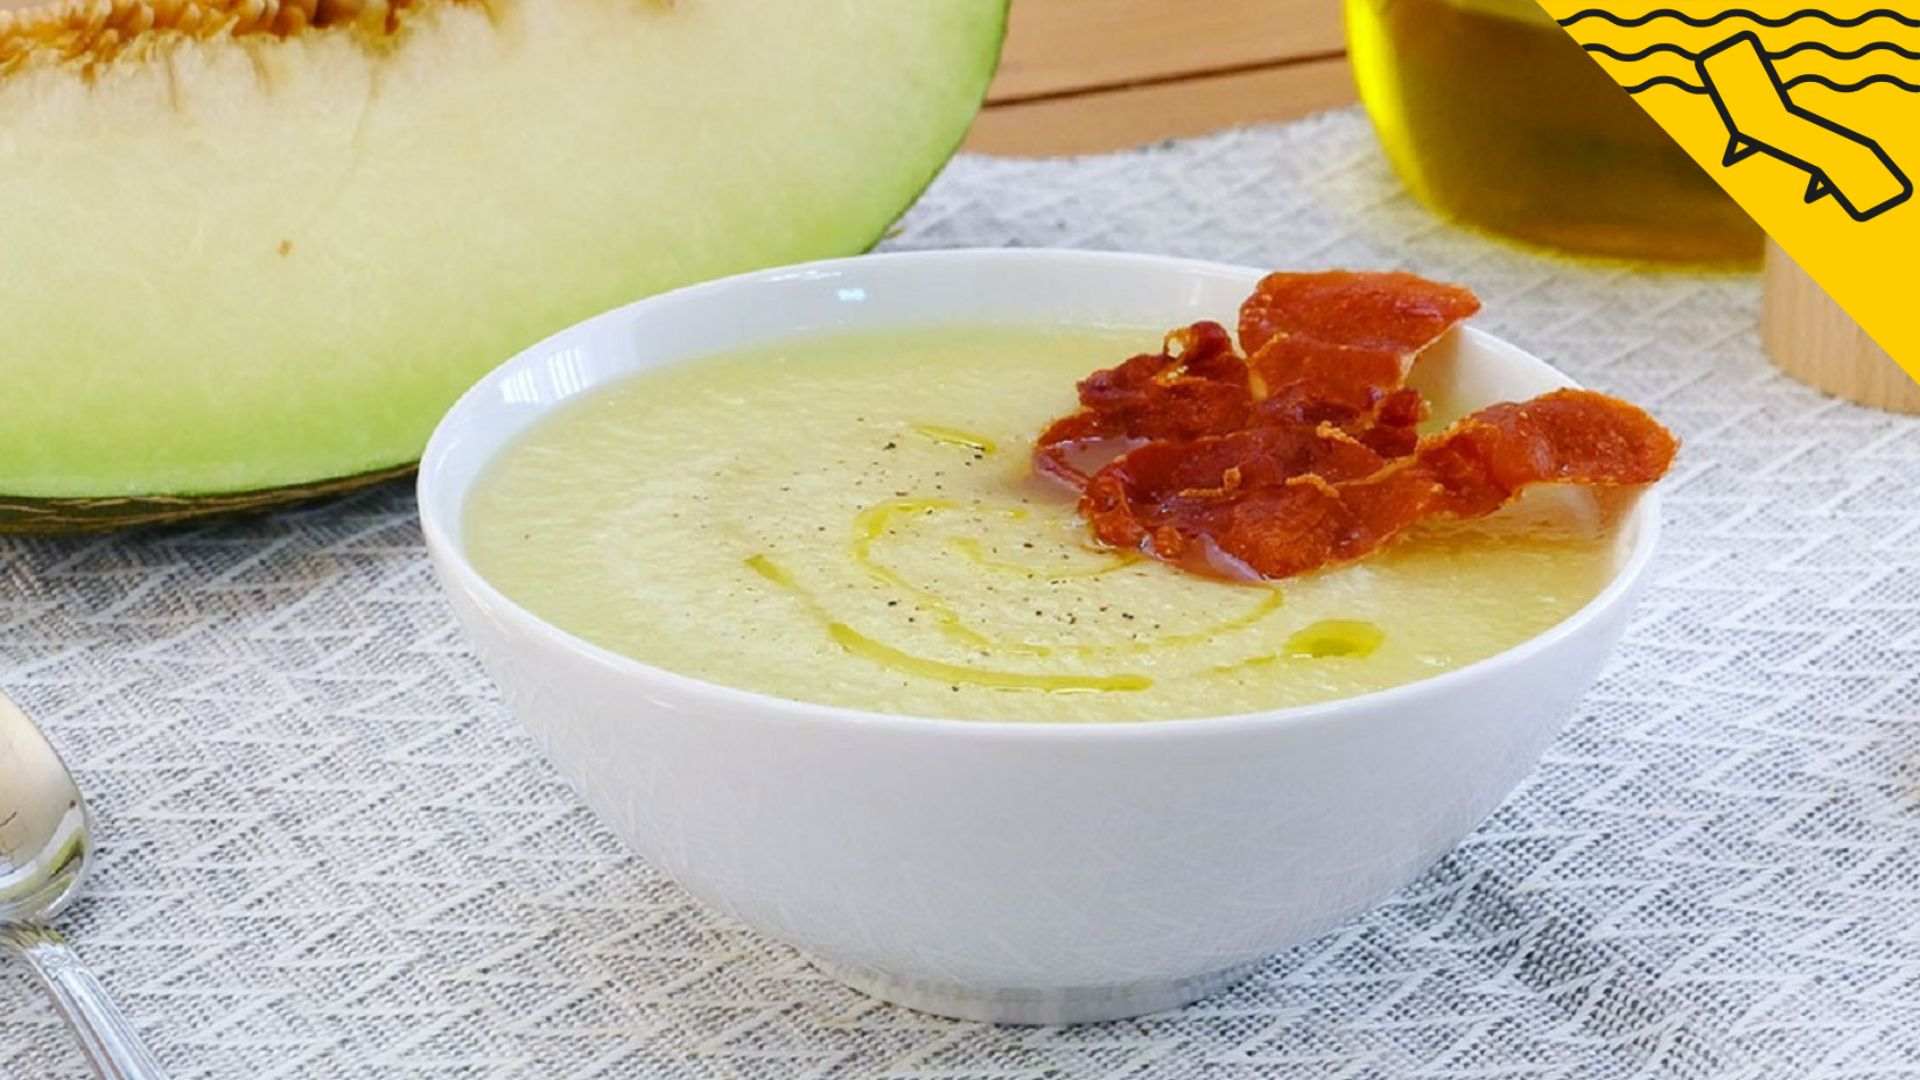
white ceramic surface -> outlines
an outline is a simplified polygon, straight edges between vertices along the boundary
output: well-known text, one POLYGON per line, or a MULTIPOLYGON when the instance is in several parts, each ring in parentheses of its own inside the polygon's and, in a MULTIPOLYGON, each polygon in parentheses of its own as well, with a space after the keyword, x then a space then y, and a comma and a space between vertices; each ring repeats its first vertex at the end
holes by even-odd
MULTIPOLYGON (((420 466, 419 498, 426 543, 456 612, 512 709, 588 804, 639 853, 705 902, 813 955, 831 972, 871 994, 942 1014, 1012 1022, 1097 1020, 1173 1007, 1216 989, 1266 955, 1329 929, 1410 881, 1475 827, 1531 769, 1620 638, 1656 541, 1657 500, 1643 497, 1622 527, 1618 575, 1601 595, 1560 626, 1494 658, 1421 682, 1348 700, 1267 713, 1147 724, 1023 725, 889 716, 782 700, 693 680, 604 651, 537 619, 481 580, 462 553, 461 509, 470 484, 494 453, 558 402, 634 372, 806 332, 958 320, 1176 325, 1207 317, 1229 322, 1259 271, 1156 257, 1032 249, 882 255, 770 270, 653 297, 588 321, 528 350, 481 381, 441 422, 420 466)), ((1459 387, 1472 400, 1526 397, 1570 382, 1525 352, 1471 329, 1454 333, 1423 356, 1416 382, 1459 387)))

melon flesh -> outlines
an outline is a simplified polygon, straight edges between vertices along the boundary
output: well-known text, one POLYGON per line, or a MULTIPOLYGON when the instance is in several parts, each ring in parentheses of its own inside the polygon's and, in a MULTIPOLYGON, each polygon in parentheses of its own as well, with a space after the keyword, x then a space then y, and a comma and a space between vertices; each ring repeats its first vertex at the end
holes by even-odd
POLYGON ((152 31, 114 49, 5 51, 26 12, 0 13, 0 364, 7 406, 0 432, 0 500, 248 493, 394 468, 416 458, 439 415, 478 376, 544 335, 622 302, 698 279, 867 248, 934 175, 964 133, 995 64, 1005 14, 1002 0, 417 0, 368 25, 304 26, 243 33, 233 28, 152 31))

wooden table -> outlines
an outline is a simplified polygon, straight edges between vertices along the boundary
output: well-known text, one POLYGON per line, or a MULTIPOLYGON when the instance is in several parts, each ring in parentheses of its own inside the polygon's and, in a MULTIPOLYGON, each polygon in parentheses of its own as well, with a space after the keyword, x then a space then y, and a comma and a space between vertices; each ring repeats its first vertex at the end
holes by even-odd
POLYGON ((991 153, 1035 155, 1097 152, 1241 124, 1287 120, 1356 100, 1347 64, 1340 0, 1014 0, 1002 63, 984 111, 974 125, 966 148, 991 153))

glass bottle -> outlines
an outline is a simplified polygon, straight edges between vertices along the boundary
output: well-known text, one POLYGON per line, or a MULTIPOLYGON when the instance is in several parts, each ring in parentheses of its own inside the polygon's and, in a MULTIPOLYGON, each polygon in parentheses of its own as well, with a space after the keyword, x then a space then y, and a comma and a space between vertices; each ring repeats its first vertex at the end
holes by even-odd
POLYGON ((1746 213, 1531 0, 1346 0, 1349 48, 1359 90, 1390 160, 1415 196, 1449 217, 1513 237, 1576 252, 1635 259, 1725 263, 1757 261, 1763 235, 1746 213))

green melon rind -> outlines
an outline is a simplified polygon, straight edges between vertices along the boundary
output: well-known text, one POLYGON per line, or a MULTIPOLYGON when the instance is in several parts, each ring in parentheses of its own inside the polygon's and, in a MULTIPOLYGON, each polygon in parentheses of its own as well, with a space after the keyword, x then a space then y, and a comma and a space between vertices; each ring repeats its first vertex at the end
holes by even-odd
POLYGON ((139 526, 172 524, 191 520, 258 513, 343 495, 385 482, 407 478, 415 473, 415 464, 408 463, 393 468, 306 484, 292 485, 251 492, 189 496, 157 496, 26 499, 0 497, 0 535, 64 535, 115 531, 139 526))

